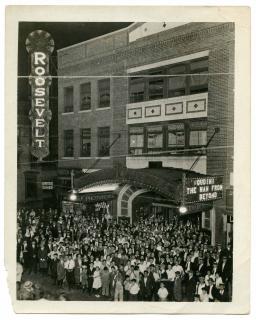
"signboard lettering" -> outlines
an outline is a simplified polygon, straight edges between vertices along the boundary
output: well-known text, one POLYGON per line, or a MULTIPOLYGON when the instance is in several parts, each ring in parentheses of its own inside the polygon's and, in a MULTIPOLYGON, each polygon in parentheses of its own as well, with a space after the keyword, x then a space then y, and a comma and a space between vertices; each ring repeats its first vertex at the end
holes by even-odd
POLYGON ((41 161, 44 158, 49 154, 49 123, 51 119, 51 112, 49 108, 49 87, 51 83, 51 78, 49 72, 49 58, 54 49, 54 42, 49 33, 41 30, 36 30, 29 34, 28 38, 26 40, 26 47, 31 59, 31 74, 29 78, 29 82, 31 86, 31 109, 29 115, 29 117, 32 123, 32 137, 31 154, 41 161))
POLYGON ((217 200, 223 198, 223 178, 219 176, 215 176, 217 177, 190 178, 186 179, 185 188, 185 203, 201 202, 217 200))

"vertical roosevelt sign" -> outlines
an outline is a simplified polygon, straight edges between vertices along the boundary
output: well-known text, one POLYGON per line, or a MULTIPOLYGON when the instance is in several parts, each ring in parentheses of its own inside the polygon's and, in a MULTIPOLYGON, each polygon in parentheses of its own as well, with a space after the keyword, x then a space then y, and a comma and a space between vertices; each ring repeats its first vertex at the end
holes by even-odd
POLYGON ((49 87, 51 84, 51 77, 49 73, 49 58, 54 49, 54 42, 50 34, 41 30, 36 30, 29 34, 26 40, 26 47, 31 59, 31 73, 29 78, 29 82, 31 86, 31 109, 29 113, 29 117, 32 123, 32 137, 31 154, 36 157, 40 161, 49 154, 49 123, 51 119, 51 112, 49 108, 49 87))

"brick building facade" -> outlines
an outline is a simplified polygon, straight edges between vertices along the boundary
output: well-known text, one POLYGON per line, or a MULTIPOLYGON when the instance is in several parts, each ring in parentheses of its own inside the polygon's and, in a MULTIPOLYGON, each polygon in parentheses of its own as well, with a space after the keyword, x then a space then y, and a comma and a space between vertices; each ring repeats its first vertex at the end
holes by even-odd
MULTIPOLYGON (((117 184, 115 191, 118 195, 115 213, 118 217, 129 216, 129 200, 125 203, 124 197, 132 198, 140 207, 143 200, 140 195, 153 190, 141 191, 143 187, 129 185, 127 178, 133 170, 152 168, 156 174, 157 170, 184 170, 205 175, 222 175, 224 183, 224 194, 223 199, 216 201, 210 211, 199 211, 200 223, 211 232, 213 243, 230 240, 232 228, 232 208, 226 206, 227 196, 232 195, 233 149, 234 139, 234 23, 189 23, 185 24, 161 23, 135 23, 127 28, 59 50, 58 55, 58 123, 59 185, 66 185, 61 190, 70 189, 70 173, 73 169, 76 174, 75 187, 82 188, 93 171, 102 170, 102 177, 109 177, 108 169, 114 169, 120 179, 123 170, 127 180, 117 184), (205 148, 210 139, 209 147, 205 148)), ((164 210, 172 210, 173 206, 166 203, 155 207, 153 211, 157 214, 160 206, 164 210)), ((150 209, 153 205, 151 200, 150 209)))

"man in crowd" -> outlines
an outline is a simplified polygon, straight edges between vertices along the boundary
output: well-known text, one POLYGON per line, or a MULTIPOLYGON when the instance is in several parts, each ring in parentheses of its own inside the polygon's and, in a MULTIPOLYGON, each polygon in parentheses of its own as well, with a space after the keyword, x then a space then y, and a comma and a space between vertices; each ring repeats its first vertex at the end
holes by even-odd
POLYGON ((82 288, 81 271, 88 273, 84 276, 88 283, 88 293, 92 295, 93 281, 93 276, 97 267, 105 285, 96 294, 103 294, 111 300, 123 300, 123 292, 125 300, 159 301, 160 297, 158 293, 161 284, 161 292, 168 291, 168 296, 160 298, 169 301, 194 301, 196 295, 203 296, 203 301, 230 301, 230 287, 232 287, 232 257, 230 244, 226 248, 210 246, 210 237, 197 225, 188 220, 185 224, 176 217, 171 221, 167 221, 161 216, 154 216, 139 220, 136 225, 123 221, 119 222, 113 221, 104 222, 104 216, 100 216, 99 211, 92 215, 83 210, 73 210, 65 212, 54 210, 32 210, 22 209, 18 211, 17 250, 17 257, 24 267, 24 271, 40 271, 42 277, 52 276, 56 287, 63 286, 63 280, 67 283, 69 289, 74 288, 76 270, 76 282, 77 288, 82 288), (104 282, 105 272, 109 281, 104 282), (218 279, 218 288, 214 285, 218 279), (224 280, 221 284, 219 279, 224 280))

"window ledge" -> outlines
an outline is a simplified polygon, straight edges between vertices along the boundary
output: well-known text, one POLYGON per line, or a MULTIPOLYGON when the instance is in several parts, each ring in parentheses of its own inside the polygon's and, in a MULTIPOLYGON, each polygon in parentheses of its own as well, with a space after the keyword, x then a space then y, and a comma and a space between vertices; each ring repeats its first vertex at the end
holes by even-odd
POLYGON ((79 110, 78 113, 85 113, 92 112, 92 109, 87 109, 89 110, 79 110))
POLYGON ((74 110, 73 112, 62 112, 62 115, 67 115, 74 114, 74 110))
POLYGON ((65 159, 68 160, 66 159, 72 160, 76 159, 74 158, 76 157, 63 157, 60 159, 65 159))
POLYGON ((108 156, 105 156, 107 157, 93 157, 96 159, 104 159, 102 160, 106 159, 110 159, 112 157, 108 156))
POLYGON ((80 159, 91 159, 95 157, 89 157, 91 156, 85 157, 81 157, 83 156, 77 158, 80 159))
POLYGON ((96 111, 106 110, 110 110, 112 108, 110 107, 105 107, 103 108, 96 108, 96 111))

